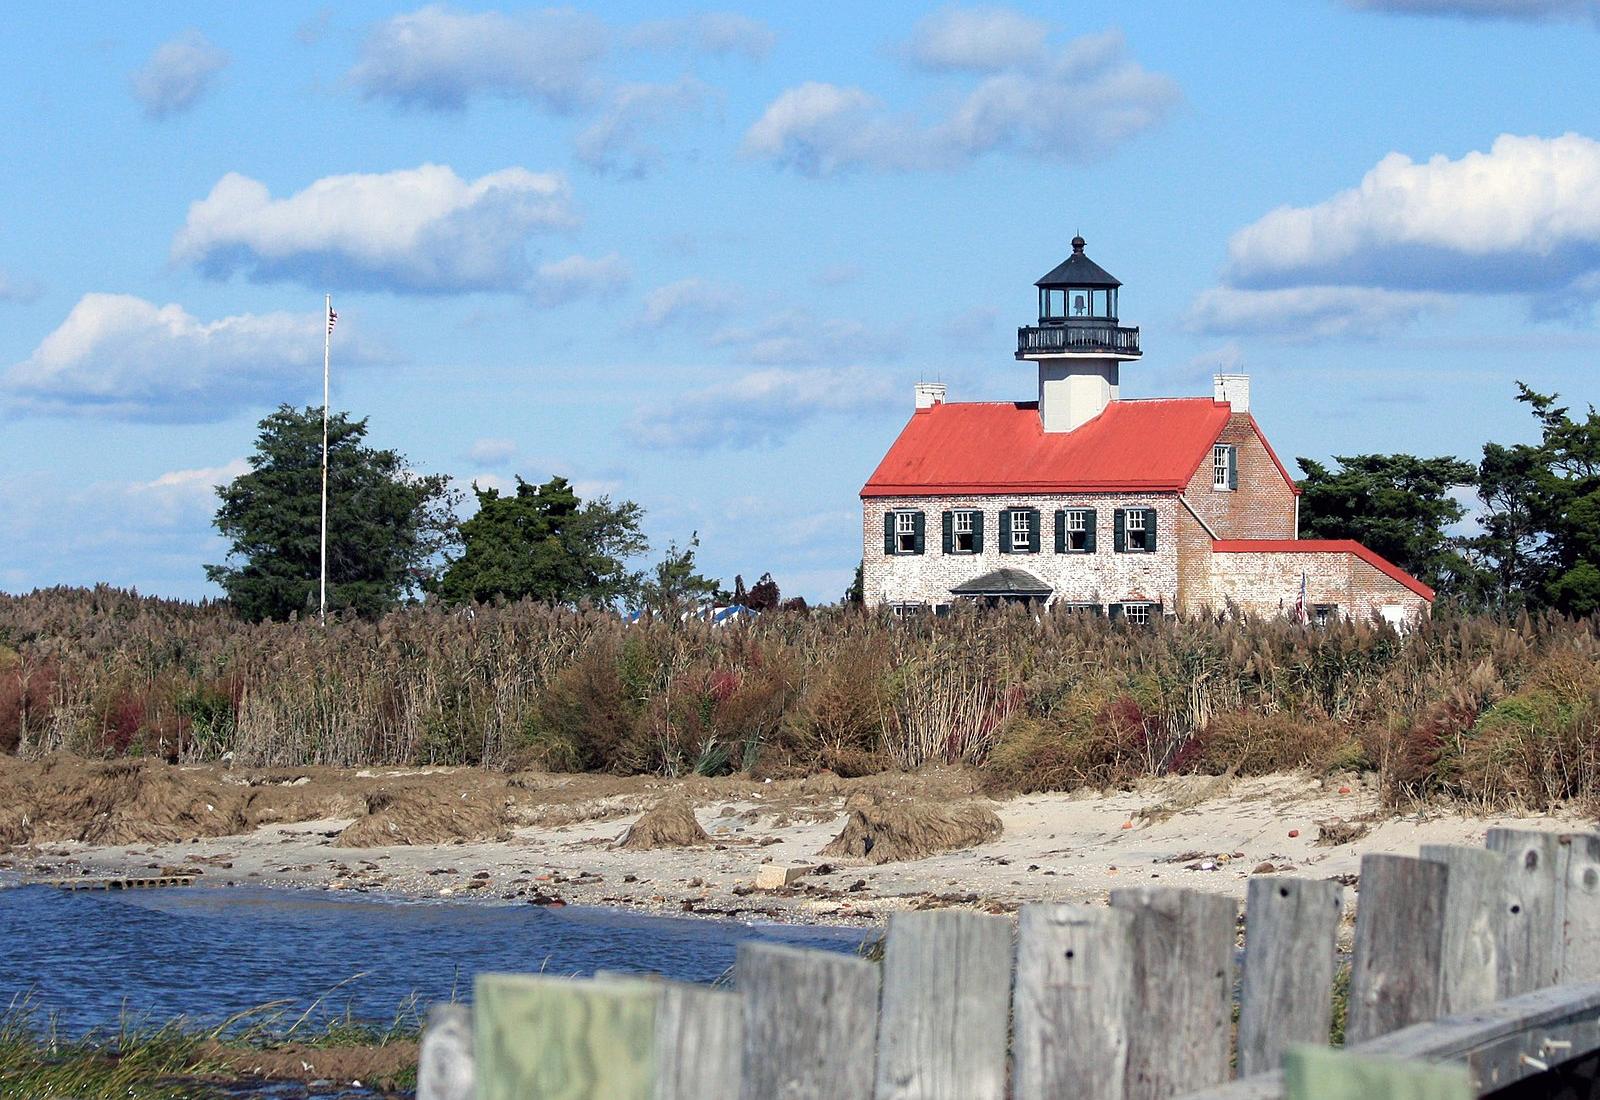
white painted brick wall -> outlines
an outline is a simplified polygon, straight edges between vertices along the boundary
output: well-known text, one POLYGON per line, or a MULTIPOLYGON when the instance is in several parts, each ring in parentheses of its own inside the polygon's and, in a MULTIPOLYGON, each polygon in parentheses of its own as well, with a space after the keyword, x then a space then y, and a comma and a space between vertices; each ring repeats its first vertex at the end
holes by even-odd
POLYGON ((1177 524, 1179 504, 1175 495, 1082 494, 1039 496, 969 496, 870 498, 863 501, 864 593, 868 606, 892 603, 950 604, 954 599, 950 591, 955 586, 1002 567, 1021 568, 1056 589, 1056 601, 1104 604, 1148 600, 1160 602, 1169 613, 1177 607, 1177 524), (1114 553, 1114 510, 1118 508, 1154 508, 1157 514, 1157 551, 1150 553, 1114 553), (1054 515, 1058 509, 1091 508, 1097 510, 1097 553, 1055 554, 1054 515), (984 549, 982 554, 942 554, 942 512, 969 507, 984 511, 984 549), (1037 508, 1041 516, 1040 552, 1036 554, 1004 554, 1000 552, 999 511, 1013 507, 1037 508), (925 515, 925 549, 922 555, 884 555, 883 514, 902 509, 922 510, 925 515))

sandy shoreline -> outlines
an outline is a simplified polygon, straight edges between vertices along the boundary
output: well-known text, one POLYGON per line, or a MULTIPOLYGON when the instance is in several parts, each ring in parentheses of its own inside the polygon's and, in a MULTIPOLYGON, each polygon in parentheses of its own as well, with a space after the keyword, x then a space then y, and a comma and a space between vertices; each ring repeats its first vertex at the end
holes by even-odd
MULTIPOLYGON (((502 839, 353 848, 336 846, 350 816, 263 825, 247 833, 125 845, 50 840, 0 853, 7 879, 195 871, 207 887, 240 884, 315 887, 402 896, 610 906, 654 912, 808 923, 875 925, 897 910, 955 905, 1005 912, 1030 901, 1102 901, 1113 887, 1174 884, 1242 897, 1252 873, 1288 873, 1320 878, 1355 875, 1363 852, 1414 854, 1421 843, 1480 844, 1491 825, 1571 831, 1592 824, 1577 814, 1469 816, 1455 808, 1382 817, 1376 792, 1355 777, 1322 780, 1293 775, 1234 780, 1203 777, 1155 781, 1128 792, 1024 795, 992 804, 1005 829, 999 838, 969 849, 876 866, 818 855, 845 823, 845 799, 852 790, 885 786, 947 799, 966 797, 961 778, 942 775, 762 784, 743 779, 670 781, 551 776, 549 804, 535 796, 502 839), (685 849, 621 850, 613 847, 639 813, 671 790, 687 795, 713 843, 685 849), (810 865, 814 870, 780 891, 753 890, 757 869, 765 863, 810 865), (1343 843, 1318 843, 1323 823, 1343 821, 1366 833, 1343 843)), ((417 771, 352 772, 348 780, 431 782, 417 771)), ((467 772, 440 770, 438 783, 460 786, 467 772)))

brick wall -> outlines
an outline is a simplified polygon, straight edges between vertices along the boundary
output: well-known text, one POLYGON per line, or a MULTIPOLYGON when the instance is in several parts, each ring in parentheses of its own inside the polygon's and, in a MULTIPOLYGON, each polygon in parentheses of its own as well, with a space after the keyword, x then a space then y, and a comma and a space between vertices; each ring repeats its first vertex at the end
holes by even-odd
POLYGON ((951 588, 1002 567, 1021 568, 1054 588, 1057 601, 1107 604, 1138 601, 1159 601, 1169 613, 1177 609, 1180 506, 1174 494, 1143 496, 1112 494, 868 498, 863 503, 864 595, 869 607, 885 603, 949 604, 954 600, 951 588), (1115 553, 1113 535, 1114 509, 1149 507, 1157 512, 1157 550, 1151 553, 1115 553), (1055 554, 1054 515, 1057 509, 1089 508, 1096 509, 1097 553, 1055 554), (942 511, 975 507, 984 512, 984 548, 982 554, 942 554, 942 511), (999 511, 1011 507, 1037 508, 1042 522, 1039 554, 1000 554, 999 511), (902 509, 922 510, 925 515, 925 549, 922 555, 885 555, 883 537, 884 513, 902 509))
POLYGON ((1295 537, 1295 494, 1272 458, 1251 417, 1245 413, 1232 415, 1217 442, 1237 446, 1238 475, 1236 491, 1214 488, 1213 466, 1209 452, 1189 484, 1184 496, 1220 539, 1285 539, 1295 537))
POLYGON ((1211 578, 1212 566, 1212 538, 1193 515, 1180 505, 1177 546, 1179 581, 1177 611, 1182 615, 1191 616, 1211 611, 1213 607, 1211 578))
POLYGON ((1292 612, 1298 598, 1302 573, 1306 575, 1308 609, 1315 604, 1335 604, 1342 615, 1362 621, 1381 616, 1383 607, 1400 607, 1405 618, 1413 619, 1428 612, 1428 602, 1416 592, 1349 552, 1288 552, 1246 551, 1211 554, 1210 598, 1216 611, 1231 606, 1243 612, 1266 616, 1292 612))

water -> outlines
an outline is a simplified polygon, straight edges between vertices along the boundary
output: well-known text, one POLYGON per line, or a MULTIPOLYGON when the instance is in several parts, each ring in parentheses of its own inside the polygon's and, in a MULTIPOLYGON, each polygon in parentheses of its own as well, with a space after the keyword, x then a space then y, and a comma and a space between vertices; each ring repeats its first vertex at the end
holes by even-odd
POLYGON ((160 1022, 180 1014, 211 1023, 270 1001, 285 1000, 303 1008, 339 984, 325 1001, 329 1011, 387 1023, 405 999, 470 999, 473 976, 481 971, 504 970, 586 976, 598 968, 653 973, 687 981, 713 981, 733 964, 737 943, 755 940, 851 952, 864 938, 859 929, 749 924, 734 921, 651 917, 607 909, 448 901, 403 901, 308 890, 202 887, 110 892, 66 892, 44 887, 0 888, 0 1006, 25 993, 39 1011, 57 1013, 62 1027, 72 1032, 116 1025, 125 1009, 160 1022))

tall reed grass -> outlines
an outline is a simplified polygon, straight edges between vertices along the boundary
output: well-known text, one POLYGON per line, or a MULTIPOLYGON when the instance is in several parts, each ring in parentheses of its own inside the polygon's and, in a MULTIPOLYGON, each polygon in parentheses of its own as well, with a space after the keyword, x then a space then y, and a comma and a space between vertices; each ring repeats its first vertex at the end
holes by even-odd
POLYGON ((935 619, 898 620, 849 609, 767 614, 744 626, 665 621, 625 625, 613 614, 520 603, 459 609, 412 607, 373 621, 245 624, 218 604, 183 604, 98 587, 0 597, 0 750, 24 754, 153 755, 186 762, 230 758, 252 766, 466 764, 673 775, 741 770, 769 776, 828 769, 847 775, 940 762, 977 766, 996 791, 1122 784, 1142 776, 1189 771, 1256 773, 1291 767, 1374 769, 1395 801, 1445 794, 1489 806, 1544 806, 1574 798, 1600 805, 1600 648, 1594 619, 1469 617, 1444 611, 1406 636, 1363 623, 1311 628, 1283 621, 1170 621, 1141 629, 1082 615, 976 610, 935 619))

